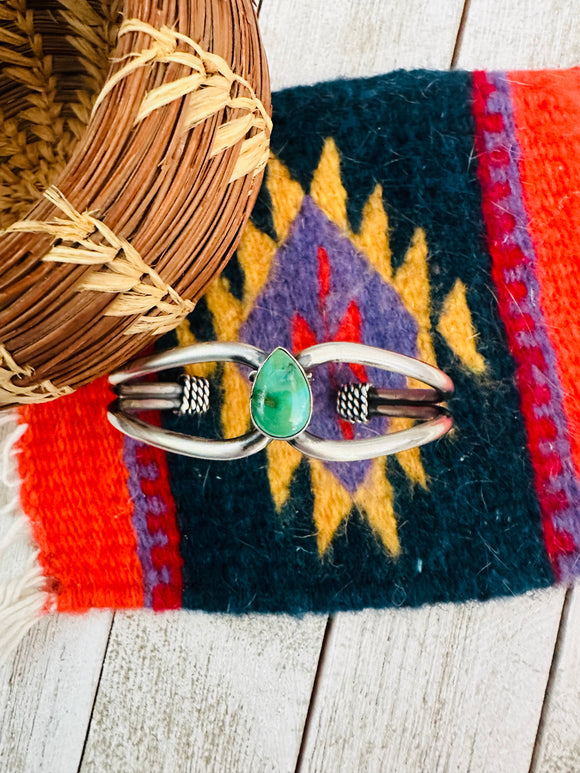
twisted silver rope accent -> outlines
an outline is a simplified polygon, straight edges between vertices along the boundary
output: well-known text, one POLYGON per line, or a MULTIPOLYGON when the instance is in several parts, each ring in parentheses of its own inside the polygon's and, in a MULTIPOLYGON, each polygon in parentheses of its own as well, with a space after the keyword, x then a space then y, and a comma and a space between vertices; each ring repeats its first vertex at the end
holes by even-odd
POLYGON ((183 385, 183 392, 181 405, 179 411, 179 415, 205 414, 209 409, 209 402, 210 390, 209 381, 204 378, 187 375, 182 377, 183 385))
MULTIPOLYGON (((400 416, 415 419, 418 423, 406 429, 371 437, 349 440, 332 440, 317 436, 306 429, 286 438, 291 445, 303 454, 321 461, 346 462, 375 458, 422 446, 440 438, 452 428, 454 422, 443 403, 452 397, 454 390, 452 381, 445 373, 425 363, 398 353, 352 342, 327 342, 309 347, 296 356, 296 362, 308 375, 318 366, 333 362, 355 363, 396 373, 424 384, 426 388, 368 389, 369 415, 400 416)), ((258 371, 269 357, 268 353, 252 345, 239 342, 204 342, 174 349, 134 361, 121 370, 110 375, 109 380, 118 397, 109 407, 108 417, 113 426, 134 438, 165 450, 196 458, 221 460, 245 458, 266 448, 272 438, 256 428, 234 438, 217 439, 194 436, 167 430, 130 413, 145 409, 145 402, 149 409, 179 409, 184 392, 183 384, 166 384, 134 381, 150 374, 183 366, 212 362, 230 362, 258 371)))
POLYGON ((339 416, 350 423, 367 423, 369 418, 369 410, 368 393, 373 385, 366 383, 345 384, 338 389, 337 396, 336 409, 339 416))

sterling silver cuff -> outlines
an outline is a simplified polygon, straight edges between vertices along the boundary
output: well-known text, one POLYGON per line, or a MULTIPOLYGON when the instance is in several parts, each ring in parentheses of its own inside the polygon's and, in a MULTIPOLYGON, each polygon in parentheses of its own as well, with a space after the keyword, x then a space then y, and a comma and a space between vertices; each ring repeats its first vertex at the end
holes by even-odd
POLYGON ((443 403, 453 395, 453 383, 447 375, 435 367, 404 355, 358 343, 332 342, 315 345, 294 356, 281 347, 269 354, 254 346, 233 342, 211 342, 178 348, 137 360, 111 375, 109 380, 118 396, 107 412, 113 426, 132 437, 165 450, 192 457, 216 460, 240 459, 262 450, 274 439, 285 439, 305 455, 324 461, 355 461, 392 454, 428 443, 441 437, 452 427, 453 421, 443 403), (138 380, 151 374, 188 365, 208 362, 233 362, 248 369, 252 388, 250 407, 253 429, 244 435, 230 440, 209 439, 173 432, 150 424, 134 413, 145 410, 172 410, 182 414, 204 413, 210 406, 209 382, 186 376, 178 383, 160 383, 138 380), (332 362, 349 363, 391 371, 422 382, 425 389, 378 389, 369 384, 348 384, 337 389, 337 413, 342 419, 355 423, 365 423, 373 416, 405 416, 418 422, 402 431, 362 439, 338 440, 321 438, 308 431, 313 408, 310 380, 316 377, 316 368, 332 362))

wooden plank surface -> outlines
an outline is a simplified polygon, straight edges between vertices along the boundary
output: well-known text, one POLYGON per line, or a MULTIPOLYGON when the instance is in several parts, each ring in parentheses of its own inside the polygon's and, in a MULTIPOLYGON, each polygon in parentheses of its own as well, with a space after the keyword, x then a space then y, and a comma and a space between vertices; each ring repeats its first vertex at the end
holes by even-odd
POLYGON ((580 9, 577 0, 514 0, 505 3, 495 0, 470 0, 465 18, 465 24, 456 66, 467 69, 485 68, 490 69, 547 68, 576 66, 580 64, 580 9))
MULTIPOLYGON (((527 771, 530 765, 560 619, 564 591, 560 589, 513 601, 392 613, 386 612, 337 617, 332 628, 302 752, 303 771, 341 770, 392 771, 527 771)), ((536 2, 498 3, 487 0, 472 0, 467 7, 455 58, 459 67, 504 67, 563 66, 578 60, 578 15, 573 3, 536 2), (562 48, 549 52, 556 40, 562 48)), ((567 723, 565 759, 572 760, 580 734, 577 722, 567 723)), ((561 719, 554 710, 545 716, 546 738, 562 737, 561 719)))
POLYGON ((563 589, 552 589, 527 597, 476 604, 435 606, 419 609, 337 615, 332 625, 303 753, 301 771, 355 771, 401 773, 420 771, 495 771, 509 773, 528 773, 560 616, 563 589))
POLYGON ((393 69, 414 67, 447 68, 451 59, 462 14, 463 0, 416 0, 401 2, 394 0, 340 0, 336 2, 323 2, 319 0, 263 0, 260 17, 260 25, 269 59, 273 89, 343 77, 369 76, 393 69))
POLYGON ((13 658, 0 669, 0 773, 76 773, 81 757, 113 615, 107 611, 94 611, 82 616, 46 617, 29 633, 13 658))
MULTIPOLYGON (((433 771, 527 771, 532 758, 561 615, 563 591, 558 589, 513 601, 409 611, 374 613, 336 617, 329 639, 302 751, 300 770, 433 771)), ((546 65, 563 66, 578 59, 577 7, 571 3, 546 2, 502 4, 489 0, 472 0, 466 7, 454 59, 459 67, 512 68, 546 65), (549 52, 556 39, 562 49, 549 52)), ((566 759, 571 759, 580 734, 578 722, 568 725, 566 759)), ((545 715, 546 739, 552 720, 557 724, 556 734, 562 735, 557 714, 545 715)))
MULTIPOLYGON (((566 0, 515 0, 509 3, 498 3, 493 0, 470 0, 461 37, 457 60, 458 66, 470 69, 481 67, 500 69, 556 67, 580 66, 580 9, 577 2, 566 0)), ((533 759, 533 773, 580 773, 580 609, 580 585, 569 594, 560 629, 533 759)))
POLYGON ((293 771, 315 675, 325 618, 310 616, 301 621, 287 616, 226 616, 179 612, 157 615, 140 612, 116 616, 82 766, 81 773, 99 773, 106 771, 173 773, 208 771, 293 771))

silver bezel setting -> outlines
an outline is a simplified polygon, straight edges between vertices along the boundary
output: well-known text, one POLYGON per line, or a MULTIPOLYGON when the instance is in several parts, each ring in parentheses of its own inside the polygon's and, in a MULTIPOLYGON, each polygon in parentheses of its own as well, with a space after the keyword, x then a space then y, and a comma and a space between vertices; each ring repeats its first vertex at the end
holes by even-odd
POLYGON ((297 437, 307 430, 311 420, 313 411, 313 397, 309 375, 294 355, 284 347, 278 346, 270 352, 258 370, 251 374, 252 389, 250 395, 250 415, 252 423, 256 430, 273 440, 280 440, 289 441, 297 437), (277 351, 283 351, 293 360, 298 368, 302 373, 308 386, 310 400, 308 417, 303 429, 296 433, 290 436, 281 436, 273 435, 258 427, 256 424, 253 413, 252 400, 256 382, 260 371, 267 360, 277 351))

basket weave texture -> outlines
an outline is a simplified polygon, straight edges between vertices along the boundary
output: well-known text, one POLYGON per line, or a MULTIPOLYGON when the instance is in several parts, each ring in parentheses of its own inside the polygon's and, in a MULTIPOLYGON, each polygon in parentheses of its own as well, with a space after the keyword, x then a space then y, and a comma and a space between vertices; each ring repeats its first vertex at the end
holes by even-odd
POLYGON ((50 400, 104 374, 142 350, 151 336, 166 332, 181 321, 234 251, 257 194, 267 157, 271 124, 268 70, 251 0, 165 0, 160 4, 141 0, 6 0, 0 9, 0 225, 0 387, 0 405, 50 400))

